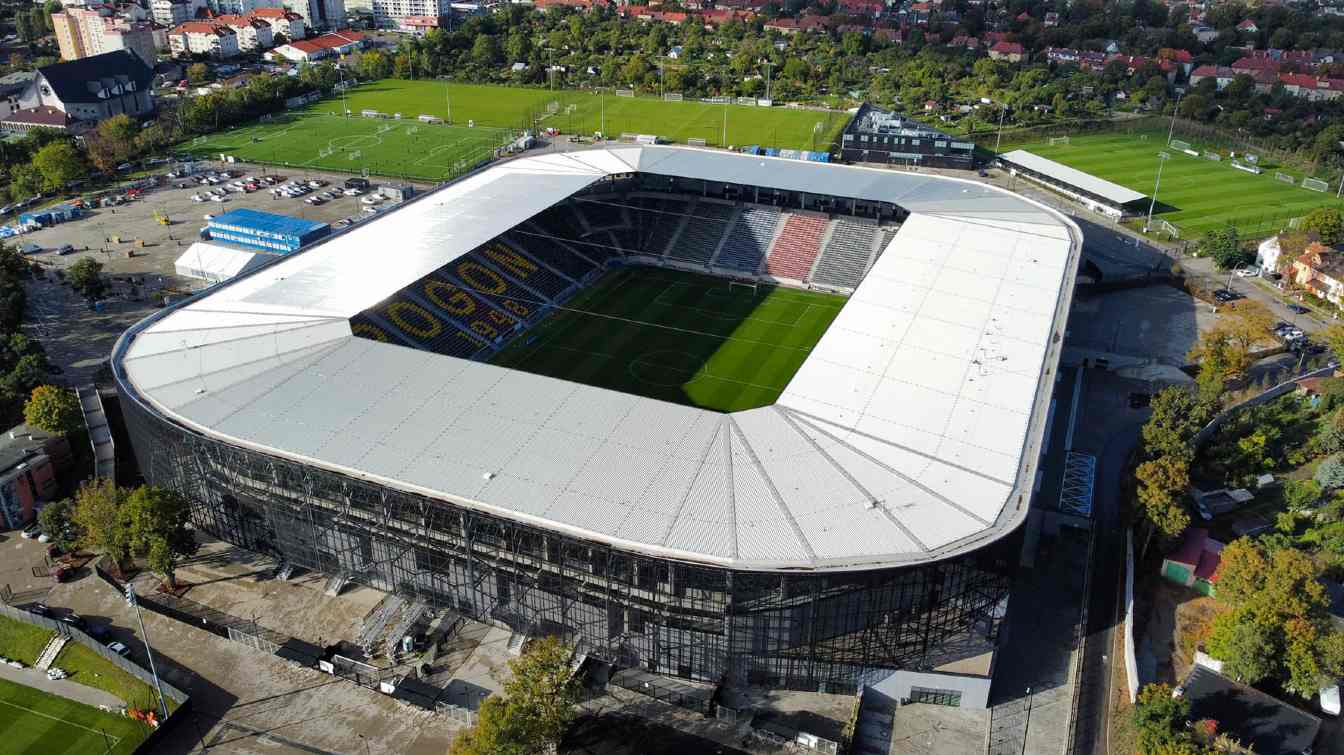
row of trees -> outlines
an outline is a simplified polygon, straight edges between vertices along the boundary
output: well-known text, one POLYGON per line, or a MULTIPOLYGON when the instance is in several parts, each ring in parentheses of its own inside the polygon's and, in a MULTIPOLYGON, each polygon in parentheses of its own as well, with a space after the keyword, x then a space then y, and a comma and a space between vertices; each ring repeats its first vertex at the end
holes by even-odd
POLYGON ((68 547, 77 546, 106 554, 116 569, 123 570, 129 567, 132 558, 143 558, 151 570, 160 573, 170 585, 175 585, 175 569, 181 560, 195 554, 199 546, 189 525, 189 503, 176 491, 147 485, 131 489, 118 487, 109 480, 85 482, 73 498, 47 504, 38 515, 44 532, 53 533, 59 542, 68 547))

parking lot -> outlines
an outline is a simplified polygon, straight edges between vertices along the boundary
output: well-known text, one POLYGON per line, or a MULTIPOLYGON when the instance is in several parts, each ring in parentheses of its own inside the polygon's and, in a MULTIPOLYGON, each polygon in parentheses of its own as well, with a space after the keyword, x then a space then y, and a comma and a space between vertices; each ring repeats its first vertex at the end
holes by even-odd
MULTIPOLYGON (((207 170, 229 170, 235 176, 218 184, 202 186, 189 178, 165 179, 164 185, 146 192, 138 198, 120 206, 94 209, 87 216, 14 238, 16 244, 37 244, 45 250, 31 257, 45 267, 60 270, 89 255, 104 263, 107 274, 165 276, 165 284, 172 283, 174 261, 199 235, 207 214, 216 215, 236 208, 247 208, 335 224, 346 218, 371 217, 361 211, 371 205, 360 202, 367 196, 343 196, 316 206, 303 201, 313 194, 302 197, 275 197, 267 187, 249 192, 228 191, 224 186, 236 179, 271 177, 279 184, 289 181, 326 181, 323 192, 343 183, 350 175, 298 169, 277 171, 270 167, 240 164, 210 165, 207 170), (193 201, 192 197, 211 190, 225 191, 224 201, 193 201), (69 243, 76 252, 60 256, 55 250, 69 243), (169 225, 161 225, 154 213, 168 217, 169 225)), ((178 286, 203 286, 199 281, 176 281, 178 286)), ((418 184, 417 189, 429 188, 429 184, 418 184)))

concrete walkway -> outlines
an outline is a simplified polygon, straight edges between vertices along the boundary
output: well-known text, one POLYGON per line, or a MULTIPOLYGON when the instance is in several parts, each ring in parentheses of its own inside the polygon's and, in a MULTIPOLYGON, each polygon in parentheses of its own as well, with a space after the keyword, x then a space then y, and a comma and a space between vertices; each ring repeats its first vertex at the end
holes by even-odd
POLYGON ((0 663, 0 678, 92 706, 106 706, 115 710, 124 706, 124 702, 110 693, 83 685, 69 679, 63 680, 49 680, 44 673, 33 668, 17 669, 0 663))

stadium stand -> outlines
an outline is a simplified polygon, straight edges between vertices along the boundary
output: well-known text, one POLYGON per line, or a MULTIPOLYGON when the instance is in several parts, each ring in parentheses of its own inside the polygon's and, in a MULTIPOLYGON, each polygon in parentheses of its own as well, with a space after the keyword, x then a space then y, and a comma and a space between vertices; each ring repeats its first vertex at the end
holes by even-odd
POLYGON ((704 200, 696 202, 681 234, 667 250, 665 255, 668 259, 699 264, 708 263, 717 250, 737 209, 735 205, 704 200))
POLYGON ((779 208, 750 206, 744 209, 731 229, 714 264, 751 273, 757 272, 770 247, 775 234, 781 212, 779 208))
POLYGON ((495 270, 505 274, 548 300, 555 300, 573 286, 572 282, 551 271, 524 251, 515 250, 501 243, 491 243, 473 253, 487 260, 495 270))
POLYGON ((690 201, 679 198, 645 198, 642 203, 645 209, 640 213, 640 242, 636 248, 642 253, 653 256, 663 256, 684 225, 691 206, 690 201))
POLYGON ((628 228, 632 225, 631 219, 626 207, 622 206, 617 199, 605 199, 588 201, 582 200, 578 201, 575 206, 581 216, 585 219, 589 234, 612 230, 628 228))
POLYGON ((874 234, 877 230, 875 226, 846 219, 836 219, 830 237, 822 253, 820 261, 812 278, 813 282, 834 287, 853 288, 861 281, 873 254, 874 234))
POLYGON ((521 231, 511 232, 502 237, 503 241, 513 248, 520 251, 524 250, 537 260, 547 265, 558 273, 576 281, 599 267, 597 263, 579 251, 574 250, 543 232, 538 228, 528 228, 521 231))
POLYGON ((520 284, 497 272, 490 266, 476 258, 477 252, 473 252, 450 264, 445 270, 464 287, 491 302, 494 307, 525 317, 546 302, 539 300, 539 296, 520 284))
POLYGON ((820 245, 828 224, 828 219, 816 215, 787 213, 784 225, 767 257, 765 272, 772 276, 802 280, 806 279, 820 251, 820 245))

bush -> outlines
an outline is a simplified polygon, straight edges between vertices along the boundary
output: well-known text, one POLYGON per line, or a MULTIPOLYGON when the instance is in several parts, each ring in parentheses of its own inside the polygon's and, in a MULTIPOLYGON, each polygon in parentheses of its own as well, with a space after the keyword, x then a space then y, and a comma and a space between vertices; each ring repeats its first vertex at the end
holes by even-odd
POLYGON ((1313 479, 1324 489, 1331 490, 1344 487, 1344 458, 1338 453, 1327 458, 1318 466, 1313 479))

